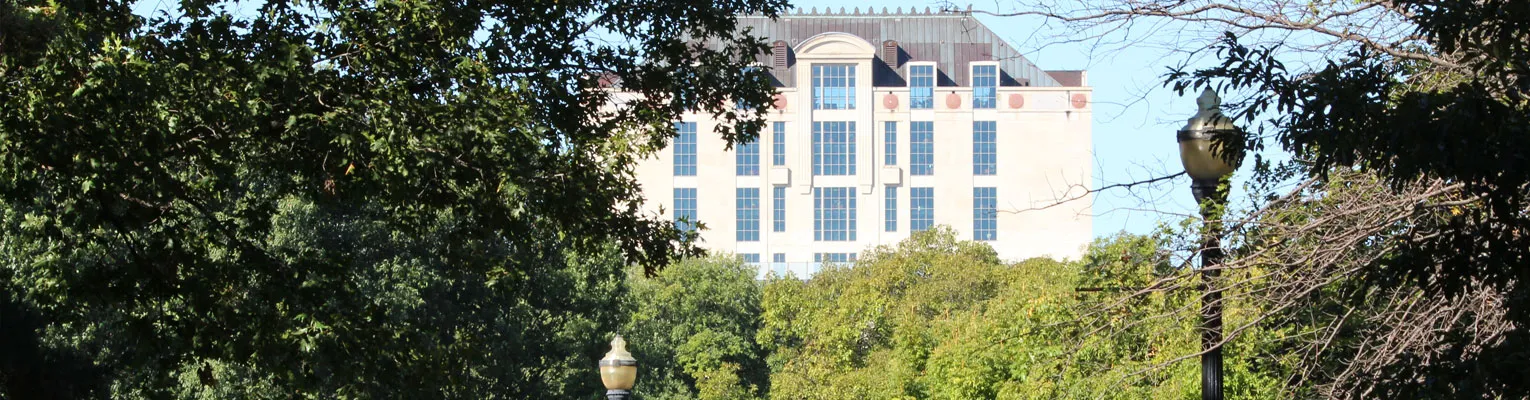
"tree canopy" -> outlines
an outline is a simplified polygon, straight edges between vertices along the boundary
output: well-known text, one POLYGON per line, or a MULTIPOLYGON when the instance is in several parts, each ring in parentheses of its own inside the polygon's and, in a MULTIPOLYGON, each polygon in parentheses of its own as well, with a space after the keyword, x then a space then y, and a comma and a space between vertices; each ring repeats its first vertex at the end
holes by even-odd
POLYGON ((1347 298, 1338 309, 1371 317, 1352 320, 1320 312, 1313 322, 1371 333, 1371 340, 1335 344, 1329 361, 1348 366, 1334 373, 1313 375, 1334 397, 1523 397, 1530 393, 1522 378, 1523 363, 1503 356, 1530 354, 1523 328, 1530 320, 1530 296, 1523 286, 1530 274, 1525 262, 1530 252, 1530 166, 1525 77, 1530 51, 1524 41, 1530 37, 1530 8, 1517 1, 1445 2, 1385 1, 1383 12, 1411 28, 1399 52, 1361 44, 1312 69, 1289 70, 1270 45, 1246 45, 1230 34, 1217 47, 1221 65, 1192 71, 1178 70, 1167 76, 1179 88, 1208 86, 1254 93, 1234 111, 1247 122, 1267 113, 1275 116, 1241 144, 1251 149, 1278 148, 1295 156, 1281 168, 1259 165, 1257 180, 1307 180, 1299 189, 1250 214, 1244 258, 1234 267, 1273 268, 1274 296, 1265 297, 1275 310, 1297 305, 1332 309, 1331 298, 1303 296, 1324 290, 1347 298), (1340 252, 1324 258, 1325 244, 1347 244, 1340 252), (1375 320, 1387 321, 1380 330, 1369 325, 1375 320))
POLYGON ((755 340, 762 321, 761 283, 755 280, 756 267, 744 263, 732 255, 715 255, 709 258, 687 259, 666 267, 654 278, 645 277, 635 271, 629 277, 630 290, 625 302, 628 309, 627 322, 622 330, 628 339, 637 345, 633 355, 641 360, 641 385, 635 388, 635 396, 650 399, 742 399, 763 397, 769 393, 769 372, 764 365, 765 353, 755 340))
POLYGON ((1211 283, 1261 315, 1228 328, 1233 336, 1263 329, 1288 332, 1271 340, 1299 358, 1287 384, 1302 394, 1339 398, 1520 398, 1530 395, 1523 378, 1530 310, 1526 262, 1530 247, 1530 170, 1525 77, 1530 60, 1530 3, 1508 0, 1459 2, 1426 0, 1325 2, 1189 0, 1143 6, 1141 2, 1109 0, 1064 5, 1018 0, 1021 10, 1011 14, 1041 16, 1068 25, 1069 40, 1092 39, 1103 32, 1105 43, 1157 41, 1185 57, 1165 75, 1165 85, 1181 92, 1211 87, 1233 99, 1225 108, 1250 134, 1219 145, 1248 150, 1253 173, 1248 179, 1249 207, 1229 209, 1222 222, 1231 229, 1225 262, 1216 267, 1242 276, 1211 283))
POLYGON ((765 44, 735 27, 736 14, 774 15, 785 3, 777 0, 693 1, 267 1, 254 6, 199 0, 164 3, 170 8, 139 16, 126 1, 23 0, 0 3, 0 274, 6 348, 26 348, 0 362, 0 381, 14 394, 51 393, 58 397, 299 397, 509 397, 588 395, 594 378, 567 379, 575 360, 596 359, 613 317, 601 314, 627 261, 654 267, 697 252, 665 217, 644 214, 631 165, 665 145, 683 112, 712 112, 725 121, 716 133, 731 141, 753 137, 772 89, 749 65, 765 44), (615 102, 610 84, 636 95, 615 102), (745 113, 733 110, 733 99, 756 106, 745 113))
MULTIPOLYGON (((1123 304, 1112 303, 1113 296, 1078 292, 1079 287, 1132 287, 1172 271, 1161 237, 1124 235, 1098 240, 1080 261, 1063 261, 1037 258, 1014 263, 1001 261, 985 243, 959 240, 948 226, 914 234, 900 243, 870 250, 855 264, 825 269, 809 281, 773 280, 764 289, 764 321, 757 341, 770 353, 771 399, 831 399, 852 398, 929 399, 1184 398, 1198 393, 1198 370, 1192 364, 1174 362, 1199 345, 1195 330, 1195 291, 1164 291, 1123 304), (1137 318, 1167 314, 1177 316, 1142 321, 1137 318)), ((1242 372, 1229 382, 1228 392, 1235 397, 1272 398, 1281 396, 1279 363, 1260 363, 1258 342, 1230 344, 1229 368, 1242 372)), ((1248 314, 1235 314, 1231 319, 1240 320, 1248 314)))

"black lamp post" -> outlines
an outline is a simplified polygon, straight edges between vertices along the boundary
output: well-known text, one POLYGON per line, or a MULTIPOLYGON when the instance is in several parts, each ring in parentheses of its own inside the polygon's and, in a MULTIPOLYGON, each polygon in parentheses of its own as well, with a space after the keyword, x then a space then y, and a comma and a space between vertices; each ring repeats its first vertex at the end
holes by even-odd
POLYGON ((631 390, 634 386, 637 373, 637 362, 626 349, 626 341, 618 334, 611 342, 612 348, 598 363, 602 381, 607 390, 606 395, 608 400, 629 400, 631 396, 631 390))
POLYGON ((1221 210, 1226 201, 1223 183, 1236 168, 1238 157, 1229 157, 1228 147, 1239 145, 1235 142, 1241 133, 1220 110, 1220 99, 1209 87, 1196 99, 1200 110, 1178 133, 1181 159, 1186 172, 1193 180, 1192 189, 1204 221, 1201 274, 1202 280, 1201 334, 1202 338, 1202 400, 1223 400, 1222 316, 1221 293, 1212 283, 1220 276, 1219 265, 1223 259, 1220 245, 1221 225, 1221 210), (1234 138, 1225 142, 1228 146, 1213 146, 1213 138, 1219 137, 1234 138))

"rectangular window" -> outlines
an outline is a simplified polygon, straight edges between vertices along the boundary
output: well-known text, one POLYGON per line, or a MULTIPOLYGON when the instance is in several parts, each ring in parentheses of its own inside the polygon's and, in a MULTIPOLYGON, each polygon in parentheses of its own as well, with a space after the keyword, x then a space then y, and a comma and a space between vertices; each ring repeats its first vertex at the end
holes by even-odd
POLYGON ((814 262, 823 263, 852 263, 857 261, 857 253, 815 253, 814 258, 814 262))
POLYGON ((974 109, 993 109, 996 105, 996 89, 998 81, 997 66, 993 65, 974 65, 972 69, 973 105, 974 109))
POLYGON ((679 229, 684 232, 690 232, 695 230, 697 219, 697 188, 674 188, 674 199, 675 221, 679 229))
POLYGON ((759 164, 760 159, 759 152, 759 146, 757 140, 755 141, 737 143, 736 148, 736 175, 741 176, 758 176, 760 167, 759 164))
POLYGON ((774 253, 772 256, 771 272, 777 277, 784 277, 787 273, 787 267, 785 253, 774 253))
POLYGON ((921 176, 933 175, 933 121, 916 121, 910 123, 910 175, 921 176))
POLYGON ((855 109, 855 66, 843 64, 814 64, 811 69, 813 110, 855 109))
POLYGON ((997 233, 996 187, 975 187, 973 194, 974 198, 973 209, 973 239, 980 241, 996 241, 997 233))
POLYGON ((772 212, 773 232, 784 232, 786 225, 785 198, 786 190, 786 186, 774 186, 772 189, 772 212))
POLYGON ((786 163, 786 143, 785 122, 773 122, 772 126, 773 136, 772 140, 773 148, 773 154, 772 165, 777 166, 784 166, 786 163))
POLYGON ((855 142, 855 122, 835 121, 824 122, 814 121, 812 127, 812 163, 813 175, 856 175, 855 164, 856 151, 855 142))
POLYGON ((932 65, 909 65, 910 109, 933 109, 933 90, 935 86, 935 67, 932 65))
POLYGON ((888 121, 884 123, 884 165, 893 166, 897 165, 897 123, 892 121, 888 121))
POLYGON ((676 127, 678 134, 674 143, 674 176, 695 176, 697 171, 696 165, 697 161, 697 145, 696 122, 677 122, 676 127))
POLYGON ((856 241, 856 196, 854 187, 814 187, 814 241, 856 241))
POLYGON ((784 263, 786 262, 786 258, 784 253, 773 253, 772 258, 773 262, 778 263, 784 263))
MULTIPOLYGON (((754 66, 747 66, 742 69, 741 78, 746 81, 750 79, 754 79, 754 75, 762 73, 760 67, 754 66)), ((740 98, 735 98, 734 103, 735 109, 739 111, 747 111, 752 108, 750 104, 740 98)))
POLYGON ((934 193, 933 188, 916 188, 910 189, 910 230, 915 232, 926 230, 933 226, 934 218, 934 193))
POLYGON ((897 232, 897 187, 893 186, 889 186, 885 188, 885 226, 884 230, 887 232, 897 232))
POLYGON ((996 175, 996 121, 974 121, 973 126, 973 175, 996 175))
POLYGON ((736 188, 736 241, 747 242, 759 241, 760 235, 760 201, 758 188, 736 188))
POLYGON ((758 265, 760 262, 760 254, 756 253, 750 253, 746 254, 738 254, 741 261, 747 264, 753 264, 758 265))

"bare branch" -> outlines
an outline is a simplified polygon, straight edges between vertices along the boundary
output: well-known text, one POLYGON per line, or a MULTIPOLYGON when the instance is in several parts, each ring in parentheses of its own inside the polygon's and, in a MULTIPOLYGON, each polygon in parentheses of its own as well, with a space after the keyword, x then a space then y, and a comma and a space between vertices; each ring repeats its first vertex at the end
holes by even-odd
POLYGON ((1167 48, 1193 49, 1198 47, 1185 42, 1184 33, 1191 33, 1191 39, 1210 39, 1225 31, 1242 37, 1268 38, 1263 43, 1297 50, 1324 53, 1358 47, 1402 59, 1420 61, 1451 69, 1461 68, 1458 60, 1432 53, 1409 20, 1409 12, 1386 0, 1366 0, 1355 2, 1327 2, 1320 4, 1279 0, 1247 0, 1235 2, 1222 2, 1210 0, 1180 0, 1168 1, 1120 0, 1062 3, 1024 0, 1016 2, 1012 11, 974 9, 973 13, 1003 17, 1037 17, 1061 23, 1069 33, 1051 38, 1057 43, 1091 42, 1096 46, 1108 41, 1137 44, 1159 41, 1167 48), (1304 38, 1291 37, 1289 33, 1308 33, 1304 38), (1321 41, 1318 45, 1303 46, 1313 41, 1321 41))

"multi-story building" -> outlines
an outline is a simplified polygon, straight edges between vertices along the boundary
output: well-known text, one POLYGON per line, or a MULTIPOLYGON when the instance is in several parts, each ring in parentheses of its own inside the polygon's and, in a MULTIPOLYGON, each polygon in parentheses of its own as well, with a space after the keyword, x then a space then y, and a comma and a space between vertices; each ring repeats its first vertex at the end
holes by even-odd
POLYGON ((637 168, 650 212, 662 206, 671 216, 701 221, 710 229, 700 232, 702 247, 736 254, 768 271, 810 276, 825 262, 848 262, 870 246, 895 243, 936 224, 953 226, 963 238, 987 242, 1005 259, 1016 260, 1037 256, 1076 257, 1092 237, 1088 198, 1059 203, 1059 199, 1080 197, 1091 176, 1091 93, 1082 71, 1042 71, 968 13, 844 13, 790 13, 779 18, 741 17, 741 25, 773 41, 773 50, 758 60, 779 86, 765 130, 756 141, 727 150, 708 114, 688 115, 677 123, 681 134, 669 147, 637 168))

